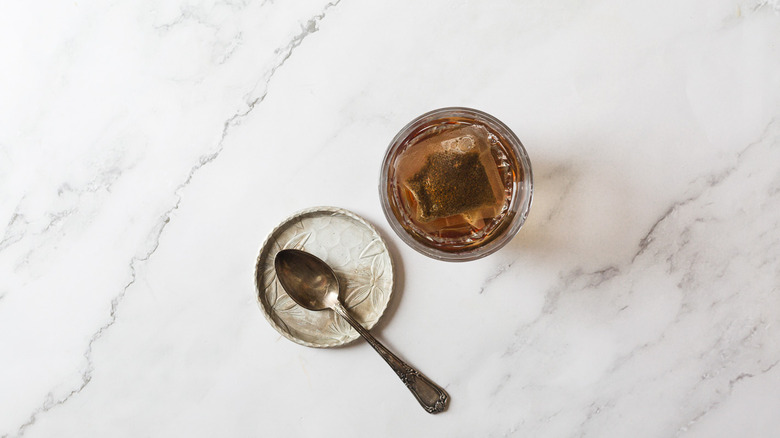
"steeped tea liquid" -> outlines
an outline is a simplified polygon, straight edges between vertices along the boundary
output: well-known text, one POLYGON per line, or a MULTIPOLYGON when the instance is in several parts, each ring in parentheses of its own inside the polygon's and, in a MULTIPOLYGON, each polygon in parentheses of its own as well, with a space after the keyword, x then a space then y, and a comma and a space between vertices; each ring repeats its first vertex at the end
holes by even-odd
POLYGON ((485 243, 501 230, 502 219, 509 209, 515 178, 507 156, 507 151, 500 138, 483 125, 460 119, 446 119, 419 132, 412 133, 395 159, 393 181, 389 187, 397 202, 405 227, 429 244, 447 251, 458 251, 485 243))

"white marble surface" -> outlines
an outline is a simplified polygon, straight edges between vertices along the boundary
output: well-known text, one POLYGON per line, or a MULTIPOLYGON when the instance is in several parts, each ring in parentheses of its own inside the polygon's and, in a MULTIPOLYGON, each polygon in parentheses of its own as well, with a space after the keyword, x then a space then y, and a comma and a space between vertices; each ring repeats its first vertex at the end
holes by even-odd
POLYGON ((40 2, 3 2, 0 28, 0 436, 431 436, 768 437, 780 430, 780 74, 780 5, 776 0, 606 1, 282 1, 145 0, 40 2), (382 216, 376 188, 381 158, 390 139, 408 121, 427 110, 450 105, 472 106, 494 114, 514 129, 528 149, 536 174, 536 194, 529 221, 508 247, 483 260, 458 265, 430 260, 401 244, 382 216), (376 335, 450 392, 450 410, 435 417, 425 413, 365 342, 334 350, 309 349, 285 340, 267 324, 256 304, 252 272, 259 245, 273 226, 293 211, 318 204, 352 209, 377 226, 392 247, 399 282, 376 335))

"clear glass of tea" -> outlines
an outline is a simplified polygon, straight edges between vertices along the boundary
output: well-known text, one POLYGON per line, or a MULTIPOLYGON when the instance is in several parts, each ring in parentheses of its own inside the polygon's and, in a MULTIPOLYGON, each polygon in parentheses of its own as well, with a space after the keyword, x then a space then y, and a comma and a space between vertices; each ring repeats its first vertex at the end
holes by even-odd
POLYGON ((531 204, 533 188, 531 165, 526 151, 517 136, 504 124, 493 116, 478 110, 460 107, 438 109, 419 116, 403 128, 391 142, 383 161, 380 182, 380 197, 384 212, 391 226, 403 241, 421 253, 436 259, 448 261, 470 261, 486 256, 498 250, 511 240, 525 222, 531 204))

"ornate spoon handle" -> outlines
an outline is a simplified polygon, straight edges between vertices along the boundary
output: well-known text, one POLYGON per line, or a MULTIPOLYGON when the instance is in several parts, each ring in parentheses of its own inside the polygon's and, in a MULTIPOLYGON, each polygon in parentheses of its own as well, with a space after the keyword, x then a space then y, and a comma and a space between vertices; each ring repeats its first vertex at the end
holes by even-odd
POLYGON ((354 319, 339 302, 332 309, 350 323, 358 332, 382 357, 396 373, 426 411, 432 414, 442 412, 446 407, 449 397, 445 390, 399 358, 371 335, 359 322, 354 319))

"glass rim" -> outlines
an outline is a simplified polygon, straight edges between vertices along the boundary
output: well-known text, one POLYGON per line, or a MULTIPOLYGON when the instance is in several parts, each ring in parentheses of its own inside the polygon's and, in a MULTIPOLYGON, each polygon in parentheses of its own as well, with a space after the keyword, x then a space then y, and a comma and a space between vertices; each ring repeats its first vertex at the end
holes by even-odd
POLYGON ((522 143, 510 128, 493 116, 482 111, 466 107, 444 107, 427 112, 415 118, 404 126, 391 140, 384 157, 380 174, 379 193, 383 212, 394 232, 408 245, 419 253, 438 260, 456 262, 477 260, 493 253, 505 246, 517 233, 526 221, 533 198, 533 176, 529 157, 522 143), (515 181, 515 192, 510 203, 508 216, 501 221, 509 221, 508 225, 499 225, 503 228, 496 237, 482 245, 460 251, 445 251, 428 245, 414 237, 411 231, 403 226, 393 210, 388 190, 390 167, 396 154, 411 134, 420 127, 446 117, 462 117, 483 123, 489 128, 496 131, 506 142, 505 146, 513 156, 523 174, 522 181, 515 181))

